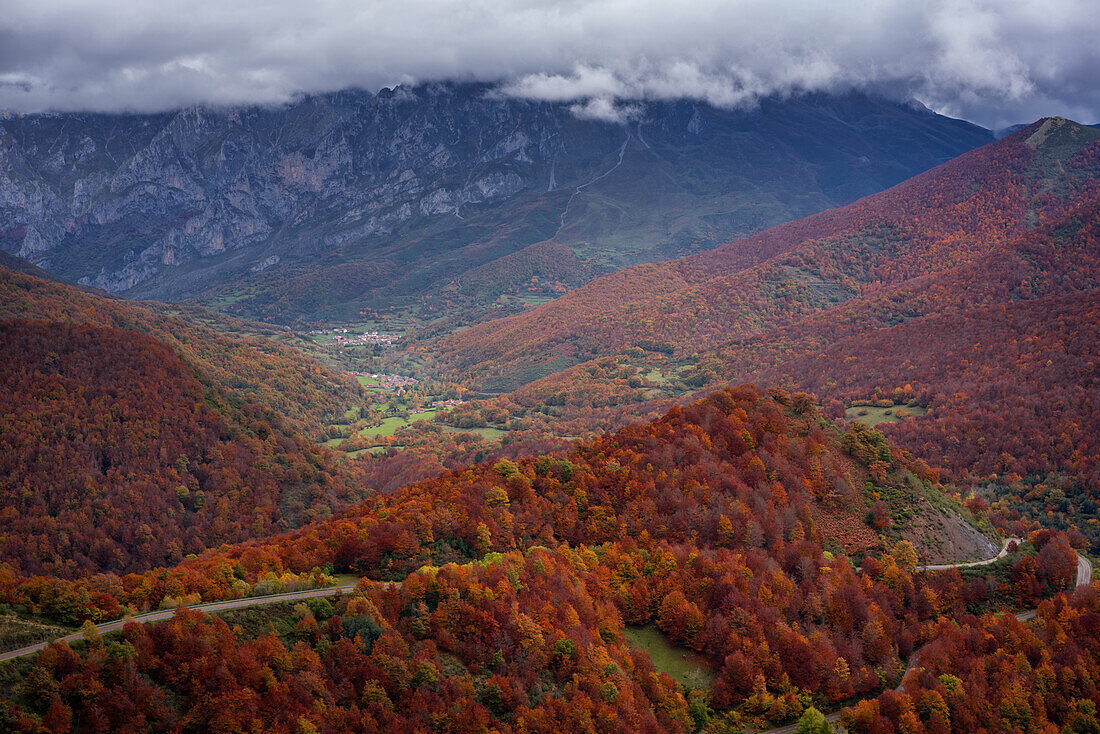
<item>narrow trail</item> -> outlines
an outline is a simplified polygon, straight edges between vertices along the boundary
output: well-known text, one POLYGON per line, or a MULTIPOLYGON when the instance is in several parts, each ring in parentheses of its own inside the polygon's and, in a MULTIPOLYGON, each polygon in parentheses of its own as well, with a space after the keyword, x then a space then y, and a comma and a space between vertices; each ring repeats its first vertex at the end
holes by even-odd
POLYGON ((566 218, 570 208, 575 198, 586 188, 591 186, 610 175, 621 166, 631 137, 628 133, 619 151, 618 159, 615 165, 605 172, 583 184, 578 185, 573 192, 567 202, 560 216, 559 222, 559 226, 550 240, 555 241, 566 225, 566 218))
MULTIPOLYGON (((214 602, 192 605, 187 608, 208 613, 289 601, 296 601, 313 598, 344 595, 353 592, 356 585, 331 587, 214 602)), ((127 622, 134 622, 144 624, 170 619, 175 613, 175 608, 150 612, 96 625, 96 630, 101 634, 122 629, 127 622)), ((83 639, 83 633, 79 631, 59 638, 38 643, 0 654, 0 662, 39 652, 49 645, 59 641, 71 642, 83 639)), ((391 587, 400 586, 400 582, 378 582, 391 587)))
MULTIPOLYGON (((1008 547, 1011 542, 1021 543, 1018 538, 1009 538, 1004 541, 1002 549, 996 556, 985 560, 950 564, 938 564, 918 567, 918 570, 948 570, 952 568, 961 568, 988 565, 1008 555, 1008 547)), ((1077 572, 1075 588, 1087 587, 1091 581, 1093 568, 1091 562, 1079 553, 1077 559, 1077 572)), ((895 689, 900 692, 903 688, 906 674, 915 667, 918 661, 920 650, 918 649, 911 655, 901 677, 901 681, 895 689)), ((794 734, 797 730, 797 722, 783 726, 761 731, 760 734, 794 734)), ((1016 618, 1021 621, 1026 621, 1034 618, 1038 611, 1034 609, 1017 614, 1016 618)), ((830 723, 837 723, 841 716, 842 711, 837 711, 825 715, 825 719, 830 723)))

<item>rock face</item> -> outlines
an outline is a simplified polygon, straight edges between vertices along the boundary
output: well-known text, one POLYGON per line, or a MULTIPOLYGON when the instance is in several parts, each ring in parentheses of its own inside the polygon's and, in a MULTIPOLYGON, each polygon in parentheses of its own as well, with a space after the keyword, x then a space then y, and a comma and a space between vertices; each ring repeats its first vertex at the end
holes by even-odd
POLYGON ((0 115, 0 248, 75 281, 130 295, 173 300, 241 287, 238 311, 274 319, 318 313, 351 303, 376 307, 406 300, 430 301, 445 283, 483 299, 515 287, 508 273, 530 279, 547 270, 515 257, 493 282, 459 276, 546 241, 570 247, 578 261, 556 278, 569 286, 620 266, 683 255, 877 191, 991 139, 987 131, 913 107, 857 94, 766 100, 753 110, 722 110, 689 102, 649 104, 641 117, 622 124, 576 119, 565 105, 504 98, 483 85, 432 85, 370 93, 355 90, 311 97, 281 108, 189 109, 154 115, 0 115), (302 277, 317 291, 319 272, 342 284, 331 297, 298 298, 302 277), (348 269, 364 268, 383 278, 348 278, 348 269))

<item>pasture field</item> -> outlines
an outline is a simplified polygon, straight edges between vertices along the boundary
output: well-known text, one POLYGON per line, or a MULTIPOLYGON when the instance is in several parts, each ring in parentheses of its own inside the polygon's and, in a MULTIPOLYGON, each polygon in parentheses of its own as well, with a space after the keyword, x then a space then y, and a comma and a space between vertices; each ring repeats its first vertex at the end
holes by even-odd
POLYGON ((453 433, 457 434, 464 433, 476 434, 487 440, 498 440, 509 431, 492 427, 461 428, 450 426, 443 426, 443 433, 453 433))
POLYGON ((710 668, 705 658, 695 652, 676 646, 654 625, 648 625, 644 627, 624 627, 624 636, 631 645, 647 654, 658 671, 666 673, 676 682, 690 688, 710 688, 715 678, 715 674, 710 668))
POLYGON ((414 422, 425 420, 431 420, 439 412, 435 408, 409 414, 408 419, 397 416, 386 418, 378 425, 368 427, 359 432, 358 437, 392 437, 399 429, 409 425, 414 422))
POLYGON ((906 418, 923 416, 928 412, 926 408, 919 406, 910 406, 903 404, 896 404, 889 407, 883 407, 871 405, 854 405, 846 409, 847 418, 855 420, 869 427, 874 427, 883 423, 896 423, 906 418))
POLYGON ((21 617, 14 614, 0 614, 0 649, 15 648, 42 640, 59 637, 69 634, 74 630, 21 617))
POLYGON ((548 295, 526 293, 528 294, 504 294, 497 298, 497 302, 504 306, 514 308, 531 308, 554 300, 556 296, 548 295))

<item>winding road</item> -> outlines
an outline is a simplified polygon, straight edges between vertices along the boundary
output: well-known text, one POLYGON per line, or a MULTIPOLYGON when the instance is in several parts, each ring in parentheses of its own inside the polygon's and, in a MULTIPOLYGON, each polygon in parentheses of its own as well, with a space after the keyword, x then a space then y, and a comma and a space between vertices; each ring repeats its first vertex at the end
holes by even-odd
MULTIPOLYGON (((1075 588, 1086 586, 1091 582, 1093 570, 1092 563, 1082 555, 1078 553, 1077 558, 1077 572, 1075 588)), ((1026 621, 1032 619, 1036 616, 1037 610, 1033 609, 1015 615, 1019 621, 1026 621)))
MULTIPOLYGON (((217 612, 266 604, 348 594, 355 590, 356 586, 338 586, 257 597, 253 597, 194 605, 188 608, 205 612, 217 612)), ((121 629, 127 622, 150 623, 169 619, 175 614, 175 609, 150 612, 97 625, 96 629, 100 634, 121 629)), ((0 654, 0 662, 36 653, 56 641, 70 642, 82 639, 83 633, 77 632, 51 641, 43 642, 0 654)), ((1008 538, 996 556, 985 560, 952 564, 939 564, 917 567, 921 570, 946 570, 954 568, 988 565, 1007 555, 1009 544, 1015 540, 1018 544, 1020 539, 1008 538)), ((1091 562, 1078 553, 1076 587, 1087 586, 1091 580, 1093 568, 1091 562)), ((760 734, 794 734, 797 729, 797 722, 762 732, 760 734)), ((1025 621, 1035 618, 1037 610, 1030 610, 1016 615, 1017 619, 1025 621)), ((826 715, 826 720, 833 724, 839 720, 841 712, 837 711, 826 715)), ((914 667, 920 650, 911 655, 905 672, 914 667)), ((398 582, 383 582, 394 587, 398 582)), ((904 682, 905 673, 901 676, 904 682)))
MULTIPOLYGON (((921 570, 948 570, 952 568, 960 568, 987 565, 991 564, 1007 555, 1009 544, 1013 542, 1020 543, 1019 538, 1009 538, 1004 541, 1002 549, 996 556, 985 560, 952 564, 937 564, 917 567, 921 570)), ((1077 558, 1077 572, 1075 588, 1086 586, 1091 582, 1093 569, 1091 561, 1078 553, 1077 558)), ((797 722, 783 726, 763 731, 759 734, 794 734, 797 730, 797 722)), ((902 681, 895 690, 902 690, 906 673, 915 666, 919 655, 919 649, 910 656, 905 670, 902 675, 902 681)), ((1017 614, 1016 618, 1021 621, 1026 621, 1034 618, 1038 611, 1033 609, 1017 614)), ((826 722, 835 723, 840 720, 841 710, 825 715, 826 722)))
POLYGON ((1018 545, 1022 543, 1020 538, 1011 537, 1004 540, 1003 547, 997 555, 987 559, 978 561, 949 564, 936 564, 916 567, 919 570, 925 571, 940 570, 948 570, 954 568, 962 568, 986 565, 991 564, 1007 555, 1009 551, 1009 545, 1014 542, 1018 545))

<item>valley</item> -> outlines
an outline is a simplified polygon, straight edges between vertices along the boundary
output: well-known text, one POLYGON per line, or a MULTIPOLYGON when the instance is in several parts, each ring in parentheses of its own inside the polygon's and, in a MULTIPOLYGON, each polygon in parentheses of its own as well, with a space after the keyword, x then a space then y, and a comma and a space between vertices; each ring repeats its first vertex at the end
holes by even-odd
POLYGON ((5 246, 55 273, 7 255, 0 264, 0 646, 0 726, 10 731, 596 731, 691 732, 800 731, 817 719, 853 732, 1088 731, 1100 661, 1092 561, 1100 556, 1097 369, 1100 352, 1100 130, 1048 117, 993 142, 986 130, 867 95, 795 95, 743 111, 664 101, 629 126, 579 119, 559 105, 495 98, 458 84, 315 96, 281 108, 136 116, 3 118, 5 193, 37 185, 40 208, 9 205, 5 246), (158 212, 117 182, 138 174, 166 205, 158 212), (108 154, 130 161, 106 178, 94 171, 108 154), (63 233, 55 213, 76 206, 82 212, 63 233))

